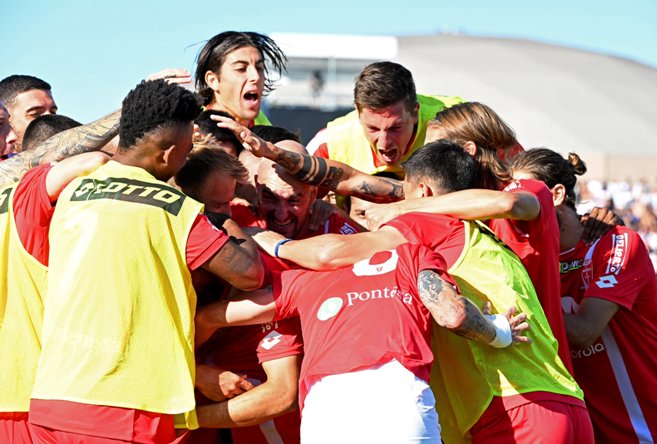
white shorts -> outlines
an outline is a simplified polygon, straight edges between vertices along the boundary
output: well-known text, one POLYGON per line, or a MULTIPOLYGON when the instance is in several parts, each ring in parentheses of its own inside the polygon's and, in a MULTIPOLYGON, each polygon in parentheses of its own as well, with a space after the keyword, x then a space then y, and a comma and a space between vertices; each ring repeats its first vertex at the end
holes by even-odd
POLYGON ((428 384, 414 375, 397 361, 395 360, 385 364, 356 372, 327 376, 313 382, 308 390, 302 413, 301 430, 301 442, 306 444, 339 443, 440 443, 440 428, 433 394, 428 384))

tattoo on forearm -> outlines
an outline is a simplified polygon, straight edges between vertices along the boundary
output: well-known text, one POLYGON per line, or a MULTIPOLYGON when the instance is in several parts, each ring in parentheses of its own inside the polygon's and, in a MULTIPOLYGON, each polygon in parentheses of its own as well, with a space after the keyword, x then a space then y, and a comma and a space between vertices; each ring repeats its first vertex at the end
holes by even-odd
POLYGON ((487 343, 493 340, 495 336, 495 331, 492 325, 484 316, 481 312, 469 299, 461 297, 465 303, 466 317, 462 325, 452 331, 457 334, 471 340, 476 340, 487 343))
POLYGON ((445 282, 436 272, 429 270, 422 270, 418 276, 418 292, 422 301, 439 325, 447 327, 453 332, 468 339, 489 342, 494 339, 495 333, 494 329, 477 307, 468 299, 459 295, 453 287, 445 282), (460 317, 459 313, 465 312, 465 319, 457 325, 451 324, 460 317))
POLYGON ((41 164, 53 161, 58 161, 77 154, 98 150, 110 141, 118 132, 120 111, 116 111, 87 125, 74 128, 60 133, 50 138, 34 149, 20 153, 0 164, 0 186, 12 182, 18 181, 28 170, 41 164))
POLYGON ((343 175, 343 169, 341 168, 328 165, 325 159, 308 155, 285 151, 280 154, 275 161, 293 174, 298 179, 306 183, 313 185, 320 185, 334 191, 343 175))
POLYGON ((377 177, 372 177, 360 183, 358 186, 352 188, 351 193, 352 196, 379 203, 385 203, 397 201, 403 199, 403 193, 401 183, 392 179, 377 177))

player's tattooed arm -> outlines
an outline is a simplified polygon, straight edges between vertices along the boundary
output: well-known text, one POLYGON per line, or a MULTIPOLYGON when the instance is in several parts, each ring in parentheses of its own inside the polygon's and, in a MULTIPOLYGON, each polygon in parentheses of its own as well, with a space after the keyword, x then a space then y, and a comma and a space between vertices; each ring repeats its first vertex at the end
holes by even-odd
POLYGON ((314 185, 318 185, 341 194, 348 195, 375 202, 382 203, 397 201, 404 198, 401 182, 392 179, 368 175, 339 162, 318 157, 286 151, 278 148, 274 161, 281 165, 301 181, 314 185))
POLYGON ((441 278, 434 270, 424 270, 419 273, 418 280, 418 292, 423 303, 438 324, 465 338, 482 342, 489 343, 495 339, 496 333, 494 325, 484 315, 470 300, 460 295, 452 285, 441 278))
POLYGON ((212 120, 217 121, 219 127, 231 130, 242 143, 244 147, 257 157, 264 157, 277 163, 300 180, 309 184, 321 186, 342 195, 351 195, 379 203, 396 201, 404 198, 401 183, 395 180, 368 175, 341 162, 289 151, 263 140, 246 128, 231 119, 220 116, 211 116, 212 120))
MULTIPOLYGON (((257 245, 250 236, 246 235, 232 219, 226 218, 217 226, 231 238, 203 267, 214 274, 222 278, 235 287, 245 290, 252 290, 260 287, 264 277, 264 269, 261 262, 257 245)), ((215 223, 219 222, 215 218, 215 223)))
POLYGON ((27 171, 36 166, 54 161, 59 161, 77 154, 99 150, 118 134, 120 109, 91 123, 64 131, 48 139, 34 149, 22 152, 0 163, 0 186, 12 182, 18 181, 27 171))

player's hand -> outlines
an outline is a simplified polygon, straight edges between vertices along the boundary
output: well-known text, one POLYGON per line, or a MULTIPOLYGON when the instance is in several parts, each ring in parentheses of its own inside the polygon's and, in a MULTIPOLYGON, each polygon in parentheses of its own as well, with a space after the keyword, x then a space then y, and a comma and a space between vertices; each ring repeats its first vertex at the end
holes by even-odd
POLYGON ((217 122, 217 126, 231 130, 246 149, 257 157, 263 157, 274 160, 273 159, 275 155, 274 150, 275 148, 273 144, 265 141, 251 132, 250 130, 232 119, 218 115, 211 115, 210 118, 217 122))
POLYGON ((364 215, 367 221, 368 229, 371 231, 376 231, 384 224, 402 214, 399 203, 395 202, 384 205, 375 205, 366 209, 364 215))
POLYGON ((258 245, 258 246, 268 254, 273 257, 275 257, 275 247, 278 242, 286 239, 285 236, 273 231, 269 230, 262 230, 258 232, 251 235, 253 239, 258 245))
POLYGON ((531 327, 527 321, 527 317, 525 313, 516 314, 517 312, 517 307, 511 307, 502 314, 508 319, 511 328, 513 343, 532 343, 531 339, 523 334, 531 327))
POLYGON ((198 365, 196 371, 196 385, 203 395, 212 400, 217 402, 232 398, 254 388, 253 384, 246 379, 246 375, 240 375, 214 367, 206 365, 198 365))
MULTIPOLYGON (((522 335, 522 334, 531 327, 528 325, 526 314, 522 313, 515 315, 517 312, 517 307, 511 307, 503 314, 508 320, 511 328, 513 343, 532 343, 531 339, 522 335)), ((491 303, 487 301, 482 308, 482 313, 487 316, 491 316, 491 303)))
POLYGON ((314 231, 318 229, 327 222, 334 213, 338 212, 336 207, 330 203, 321 199, 316 199, 312 206, 310 211, 310 215, 308 221, 309 226, 308 227, 310 231, 314 231))
POLYGON ((180 68, 169 68, 161 70, 146 77, 146 80, 149 81, 160 79, 164 79, 168 83, 183 84, 187 84, 191 83, 191 75, 186 69, 180 68))
POLYGON ((594 207, 591 212, 581 217, 580 221, 584 226, 584 231, 581 238, 585 243, 590 245, 610 230, 617 225, 624 225, 623 220, 610 209, 598 207, 594 207))

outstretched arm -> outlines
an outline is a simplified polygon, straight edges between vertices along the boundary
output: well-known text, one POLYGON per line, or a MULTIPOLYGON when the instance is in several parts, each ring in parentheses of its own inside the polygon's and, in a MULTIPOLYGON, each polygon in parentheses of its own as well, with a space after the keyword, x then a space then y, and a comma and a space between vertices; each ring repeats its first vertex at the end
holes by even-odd
POLYGON ((376 252, 387 249, 393 249, 407 241, 399 231, 391 227, 386 227, 378 232, 366 232, 349 235, 326 234, 300 240, 291 240, 279 245, 276 252, 276 245, 286 239, 281 235, 271 231, 263 231, 254 235, 254 239, 264 251, 271 255, 294 262, 303 267, 314 270, 331 270, 347 266, 369 257, 376 252))
POLYGON ((77 154, 99 150, 117 134, 120 115, 120 109, 91 123, 64 131, 50 138, 32 150, 22 152, 0 163, 0 186, 19 180, 30 168, 53 161, 58 161, 77 154))
POLYGON ((209 339, 216 330, 220 328, 230 326, 259 324, 273 321, 276 311, 275 303, 271 287, 250 292, 242 292, 236 297, 229 300, 222 300, 205 306, 197 311, 195 319, 195 344, 197 348, 209 339))
POLYGON ((375 208, 368 209, 365 215, 368 221, 368 228, 372 230, 377 229, 383 224, 403 214, 414 212, 421 212, 448 215, 459 219, 476 220, 482 220, 502 218, 524 220, 531 220, 537 218, 540 212, 540 204, 535 195, 529 192, 510 192, 480 189, 469 189, 441 195, 428 197, 420 199, 410 199, 375 208))
POLYGON ((265 157, 279 164, 300 180, 315 185, 319 185, 339 194, 348 195, 379 203, 391 202, 403 199, 403 194, 401 182, 392 179, 368 175, 341 162, 293 152, 285 150, 261 139, 255 135, 248 129, 231 119, 220 116, 214 115, 212 119, 217 121, 220 127, 229 129, 241 140, 244 147, 258 157, 265 157))
POLYGON ((470 300, 460 295, 452 285, 444 280, 433 270, 422 270, 418 276, 418 291, 422 301, 438 324, 461 336, 471 340, 476 340, 498 348, 505 347, 514 342, 529 342, 528 338, 517 334, 528 328, 525 314, 514 316, 515 310, 511 309, 505 315, 489 316, 484 315, 470 300))
MULTIPOLYGON (((39 165, 54 161, 59 161, 77 154, 99 150, 118 134, 119 127, 120 109, 86 125, 67 130, 53 136, 32 150, 20 153, 1 163, 0 164, 0 186, 17 181, 30 169, 39 165)), ((186 70, 174 68, 163 70, 148 76, 146 80, 164 79, 170 83, 191 83, 191 76, 186 70)))

